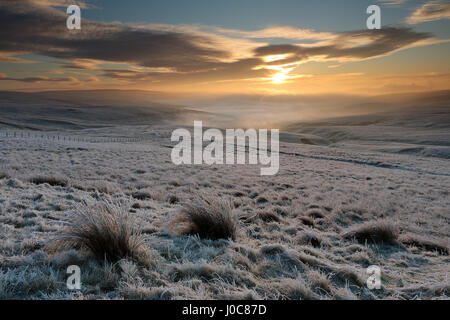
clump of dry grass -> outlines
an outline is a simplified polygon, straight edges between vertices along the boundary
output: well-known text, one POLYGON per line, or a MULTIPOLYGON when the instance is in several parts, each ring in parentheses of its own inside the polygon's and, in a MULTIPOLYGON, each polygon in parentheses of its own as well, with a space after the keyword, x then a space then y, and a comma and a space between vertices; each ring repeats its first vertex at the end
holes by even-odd
POLYGON ((313 227, 315 226, 314 220, 309 217, 301 216, 297 218, 301 221, 302 224, 313 227))
POLYGON ((334 288, 332 283, 329 278, 329 276, 325 273, 319 270, 310 270, 307 274, 311 287, 312 290, 321 295, 326 294, 330 294, 333 292, 334 288))
POLYGON ((68 185, 69 181, 66 177, 60 176, 51 176, 40 175, 29 178, 29 182, 30 182, 34 184, 42 184, 46 183, 52 186, 58 186, 65 187, 68 185))
POLYGON ((402 289, 404 295, 406 299, 412 299, 418 297, 422 299, 429 299, 433 297, 437 297, 441 296, 442 298, 446 299, 450 293, 450 281, 444 281, 440 283, 428 284, 417 285, 410 287, 402 289))
POLYGON ((117 184, 102 180, 98 180, 98 181, 93 182, 88 186, 85 187, 86 190, 89 191, 104 193, 111 194, 117 193, 121 191, 120 187, 117 184))
POLYGON ((307 216, 314 219, 320 218, 324 218, 325 216, 322 210, 321 210, 317 208, 311 208, 306 212, 306 216, 307 216))
POLYGON ((0 170, 0 179, 10 179, 12 177, 10 173, 10 172, 4 170, 0 170))
POLYGON ((380 244, 384 244, 397 245, 398 231, 397 227, 391 222, 383 220, 376 221, 371 221, 361 224, 357 225, 353 227, 348 231, 343 234, 344 239, 356 239, 358 242, 363 243, 367 242, 380 244))
POLYGON ((439 243, 438 241, 421 237, 416 235, 408 234, 409 235, 402 236, 400 240, 404 245, 418 247, 416 248, 422 249, 428 251, 435 251, 442 255, 449 255, 450 253, 450 249, 444 244, 446 243, 439 243))
POLYGON ((364 286, 364 281, 361 277, 356 269, 350 266, 346 265, 345 266, 337 267, 337 268, 333 270, 334 275, 336 278, 341 280, 346 283, 353 283, 360 287, 364 286))
POLYGON ((314 247, 320 247, 323 241, 322 237, 317 233, 308 231, 305 231, 300 234, 300 235, 296 237, 297 242, 301 244, 310 244, 314 247))
POLYGON ((263 204, 270 202, 264 197, 258 197, 260 198, 256 199, 256 203, 260 205, 263 204))
POLYGON ((214 240, 221 239, 230 239, 235 240, 237 235, 237 219, 233 212, 231 203, 221 199, 217 199, 201 197, 184 205, 177 218, 177 222, 182 224, 183 226, 180 232, 184 234, 197 235, 201 238, 214 240))
POLYGON ((314 300, 318 299, 318 295, 317 295, 312 291, 304 280, 300 278, 295 279, 286 278, 279 280, 279 282, 275 284, 276 289, 281 293, 281 299, 297 300, 314 300))
POLYGON ((137 191, 132 193, 132 197, 139 200, 147 200, 152 198, 152 196, 149 192, 141 191, 137 191))
POLYGON ((138 258, 142 255, 143 237, 134 227, 127 210, 121 206, 104 201, 90 206, 84 203, 68 221, 68 226, 63 230, 61 235, 56 238, 54 243, 56 247, 76 248, 87 249, 98 259, 114 262, 127 257, 134 258, 138 258))
POLYGON ((258 212, 258 216, 262 221, 266 222, 270 222, 274 221, 276 222, 280 222, 280 218, 274 213, 269 211, 260 211, 262 212, 258 212))
POLYGON ((169 204, 175 204, 179 202, 181 200, 175 195, 169 195, 167 198, 167 202, 169 202, 169 204))

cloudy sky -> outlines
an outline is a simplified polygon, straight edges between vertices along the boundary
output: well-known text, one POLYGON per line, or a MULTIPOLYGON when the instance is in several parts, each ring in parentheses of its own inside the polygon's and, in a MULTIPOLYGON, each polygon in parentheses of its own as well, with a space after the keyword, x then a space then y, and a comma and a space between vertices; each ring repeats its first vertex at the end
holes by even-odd
POLYGON ((304 0, 226 0, 164 0, 94 0, 90 1, 52 0, 9 0, 0 2, 0 90, 97 89, 113 88, 176 92, 216 93, 303 94, 339 93, 367 95, 400 92, 414 92, 450 89, 450 1, 380 0, 304 0), (371 3, 381 6, 382 30, 366 30, 366 9, 371 3), (80 5, 82 18, 81 30, 68 30, 66 26, 66 6, 76 3, 80 5))

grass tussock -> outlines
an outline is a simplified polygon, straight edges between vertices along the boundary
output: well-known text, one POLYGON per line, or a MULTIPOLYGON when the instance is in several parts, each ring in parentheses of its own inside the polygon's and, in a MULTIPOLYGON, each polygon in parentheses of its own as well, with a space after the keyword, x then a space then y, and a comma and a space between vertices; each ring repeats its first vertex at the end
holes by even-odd
POLYGON ((422 237, 414 235, 407 235, 402 237, 401 237, 400 241, 405 245, 410 246, 412 246, 428 251, 436 252, 442 255, 449 255, 450 253, 450 249, 444 244, 446 243, 441 243, 435 240, 429 239, 422 237))
POLYGON ((152 195, 148 192, 142 191, 137 191, 132 193, 132 197, 138 200, 145 200, 152 199, 152 195))
POLYGON ((10 179, 12 177, 10 173, 10 172, 4 170, 0 170, 0 179, 10 179))
POLYGON ((333 285, 329 278, 329 277, 326 273, 316 270, 312 270, 308 272, 308 278, 311 284, 311 288, 317 293, 320 295, 330 295, 333 293, 334 289, 333 285))
POLYGON ((300 216, 299 218, 298 216, 298 218, 302 224, 313 227, 315 226, 314 220, 309 217, 300 216))
POLYGON ((304 280, 300 278, 296 279, 285 278, 281 280, 275 285, 276 289, 281 293, 281 299, 295 300, 315 300, 319 298, 311 289, 304 280))
POLYGON ((175 204, 181 201, 180 200, 176 195, 169 195, 167 198, 167 202, 170 204, 175 204))
POLYGON ((318 208, 311 208, 306 212, 306 216, 311 217, 309 218, 315 219, 324 218, 325 216, 322 210, 318 208))
POLYGON ((61 176, 49 176, 40 175, 29 178, 29 182, 30 182, 34 184, 44 184, 46 183, 52 186, 59 186, 64 187, 68 186, 69 182, 68 178, 61 176))
POLYGON ((444 282, 430 284, 416 285, 411 287, 405 288, 402 290, 406 299, 412 299, 418 297, 422 299, 429 299, 435 297, 441 297, 447 300, 450 293, 450 281, 442 281, 444 282))
POLYGON ((322 237, 317 233, 307 231, 303 231, 300 235, 296 237, 296 239, 299 244, 306 245, 311 245, 314 247, 320 247, 323 241, 322 237))
POLYGON ((398 230, 396 226, 391 222, 383 220, 376 221, 371 221, 361 224, 357 225, 353 227, 348 231, 343 234, 344 239, 356 239, 360 243, 367 243, 365 242, 380 244, 385 244, 394 245, 398 244, 397 237, 398 239, 398 230))
POLYGON ((133 223, 126 209, 121 206, 107 202, 101 202, 91 206, 85 204, 80 207, 74 215, 69 218, 68 225, 64 230, 60 236, 55 239, 55 247, 80 248, 88 250, 98 259, 114 262, 127 257, 134 258, 138 258, 142 255, 143 239, 140 233, 134 228, 133 223))
POLYGON ((184 205, 178 217, 176 223, 183 225, 180 231, 182 234, 197 235, 201 238, 214 240, 221 239, 230 239, 235 240, 237 235, 237 219, 233 212, 231 203, 221 199, 209 199, 202 197, 184 205))
POLYGON ((259 218, 260 219, 265 222, 280 222, 280 218, 275 213, 268 211, 262 211, 257 213, 259 218))

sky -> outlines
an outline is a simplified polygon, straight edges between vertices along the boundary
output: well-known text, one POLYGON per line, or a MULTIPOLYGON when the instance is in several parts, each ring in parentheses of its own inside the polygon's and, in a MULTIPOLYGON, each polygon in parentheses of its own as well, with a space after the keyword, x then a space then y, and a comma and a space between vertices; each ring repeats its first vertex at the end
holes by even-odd
POLYGON ((416 1, 412 0, 324 0, 320 1, 280 0, 185 0, 181 1, 127 0, 94 0, 90 1, 56 0, 10 0, 0 2, 0 90, 30 90, 133 89, 179 93, 226 94, 344 94, 373 95, 406 92, 423 92, 450 89, 450 2, 437 0, 416 1), (66 26, 66 7, 77 3, 81 8, 81 30, 69 30, 66 26), (367 6, 377 4, 381 9, 381 30, 367 30, 367 6))

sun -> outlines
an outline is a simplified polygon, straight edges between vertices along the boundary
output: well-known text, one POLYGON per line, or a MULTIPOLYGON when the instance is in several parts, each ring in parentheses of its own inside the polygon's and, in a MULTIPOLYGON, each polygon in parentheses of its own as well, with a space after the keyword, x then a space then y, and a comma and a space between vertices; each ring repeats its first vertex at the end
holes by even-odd
POLYGON ((265 69, 274 72, 269 76, 263 79, 269 81, 273 84, 279 85, 286 83, 295 78, 304 77, 301 75, 295 75, 291 74, 299 64, 296 62, 287 62, 286 59, 289 58, 290 54, 279 54, 266 56, 263 59, 265 63, 252 69, 255 70, 265 69))
POLYGON ((296 77, 290 74, 294 69, 295 67, 291 65, 281 65, 279 66, 271 66, 270 69, 276 71, 278 71, 270 77, 271 82, 274 84, 281 84, 285 83, 290 79, 294 78, 296 77))
POLYGON ((287 72, 283 70, 273 75, 271 78, 273 84, 283 84, 287 79, 288 81, 289 77, 288 72, 287 72))

